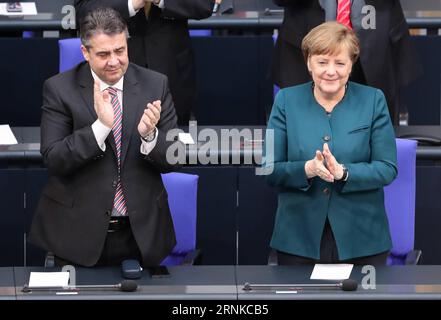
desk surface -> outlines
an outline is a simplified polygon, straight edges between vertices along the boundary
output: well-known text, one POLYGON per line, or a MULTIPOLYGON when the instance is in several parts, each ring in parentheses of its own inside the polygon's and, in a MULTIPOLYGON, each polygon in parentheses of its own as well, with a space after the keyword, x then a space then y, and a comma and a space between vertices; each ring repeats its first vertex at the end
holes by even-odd
POLYGON ((0 268, 0 300, 11 300, 15 299, 16 294, 15 291, 14 270, 12 267, 2 267, 4 268, 0 268))
MULTIPOLYGON (((184 300, 189 299, 206 300, 237 300, 237 291, 235 279, 235 266, 179 266, 181 267, 169 267, 171 277, 154 279, 150 278, 148 271, 144 270, 141 279, 137 279, 138 289, 134 292, 122 292, 115 289, 81 290, 76 294, 63 295, 55 290, 46 292, 37 291, 23 294, 22 289, 29 280, 30 272, 43 272, 45 268, 34 268, 18 267, 14 268, 17 299, 43 300, 52 299, 85 299, 90 300, 99 299, 137 300, 141 299, 156 300, 184 300)), ((123 280, 119 268, 76 268, 76 285, 111 285, 119 283, 123 280)))
MULTIPOLYGON (((244 127, 218 126, 209 127, 209 129, 213 129, 219 139, 218 148, 208 150, 206 142, 211 141, 207 137, 203 142, 198 139, 199 133, 207 127, 198 126, 195 133, 187 128, 182 128, 186 132, 190 132, 197 144, 193 146, 189 146, 186 151, 187 160, 185 164, 194 165, 198 165, 202 156, 210 155, 210 159, 217 159, 217 164, 222 165, 224 159, 228 159, 228 165, 255 165, 261 163, 262 155, 262 143, 245 143, 241 146, 237 146, 231 143, 228 136, 224 137, 220 133, 222 129, 237 129, 241 136, 244 137, 244 127), (228 138, 228 143, 223 144, 222 141, 226 141, 228 138), (233 159, 238 161, 233 163, 233 159)), ((40 151, 40 131, 39 127, 14 127, 12 130, 19 144, 10 146, 0 145, 0 164, 36 164, 41 165, 42 161, 40 151)), ((441 142, 441 126, 404 126, 395 128, 397 137, 419 136, 430 137, 441 142)), ((417 160, 441 160, 441 145, 435 146, 431 146, 419 145, 417 149, 417 160)), ((256 140, 261 139, 263 134, 259 136, 254 132, 254 129, 263 130, 263 126, 249 126, 251 138, 256 140)))
MULTIPOLYGON (((183 128, 183 131, 190 133, 196 143, 193 145, 188 145, 185 151, 186 155, 185 165, 199 165, 202 159, 210 159, 209 165, 248 165, 253 166, 261 163, 262 155, 262 138, 264 134, 264 127, 258 126, 248 126, 248 128, 227 126, 217 127, 219 126, 205 127, 200 126, 193 129, 183 128), (204 136, 198 135, 203 129, 210 129, 210 133, 206 130, 204 136), (240 141, 236 139, 232 142, 231 136, 238 136, 240 141), (254 129, 259 130, 260 134, 255 133, 254 129)), ((42 159, 40 152, 40 131, 39 127, 13 127, 12 130, 19 144, 13 145, 0 145, 0 163, 14 164, 34 164, 41 165, 42 159)))
POLYGON ((331 289, 313 289, 298 291, 294 293, 276 288, 263 289, 247 291, 243 289, 246 282, 253 284, 276 284, 335 283, 335 281, 327 281, 309 280, 313 267, 293 267, 279 266, 274 267, 264 266, 246 266, 237 268, 238 299, 251 299, 280 300, 284 299, 307 300, 342 300, 346 299, 353 300, 389 299, 398 300, 441 299, 441 266, 411 266, 379 267, 375 268, 376 284, 376 289, 364 289, 361 283, 368 272, 362 273, 361 267, 354 267, 350 277, 359 283, 357 291, 343 291, 337 288, 331 289))
MULTIPOLYGON (((245 282, 252 284, 277 284, 336 283, 338 281, 327 281, 309 280, 313 267, 261 266, 177 266, 169 268, 172 277, 157 279, 151 279, 145 271, 142 278, 137 280, 138 288, 136 292, 123 292, 116 290, 83 290, 73 295, 60 295, 55 291, 22 293, 22 287, 29 282, 30 271, 44 271, 41 267, 29 267, 0 268, 0 299, 37 300, 57 300, 61 299, 88 300, 98 299, 137 300, 143 299, 154 300, 206 300, 225 300, 248 299, 257 300, 261 299, 270 300, 298 299, 305 300, 339 300, 346 299, 355 300, 388 299, 399 300, 403 299, 418 300, 441 300, 441 266, 412 266, 378 267, 375 270, 376 289, 364 289, 362 285, 366 272, 362 273, 361 267, 354 267, 351 277, 359 283, 357 291, 347 292, 337 289, 314 289, 299 291, 295 293, 276 293, 276 289, 243 291, 245 282)), ((123 280, 119 268, 76 268, 76 285, 106 285, 119 283, 123 280)))
MULTIPOLYGON (((269 1, 260 1, 238 0, 234 2, 234 12, 221 14, 230 6, 232 1, 224 0, 221 10, 208 19, 200 20, 190 20, 189 24, 191 28, 218 28, 222 29, 231 28, 275 29, 281 25, 283 18, 283 13, 282 8, 277 7, 269 1)), ((12 17, 0 16, 0 30, 63 30, 62 25, 62 21, 65 15, 62 10, 64 6, 73 5, 73 0, 21 0, 24 2, 36 2, 38 15, 34 16, 12 17)), ((424 28, 437 28, 441 27, 441 9, 438 0, 425 0, 423 1, 401 0, 403 8, 408 23, 411 27, 424 28)), ((70 12, 69 7, 65 7, 64 12, 70 12)))

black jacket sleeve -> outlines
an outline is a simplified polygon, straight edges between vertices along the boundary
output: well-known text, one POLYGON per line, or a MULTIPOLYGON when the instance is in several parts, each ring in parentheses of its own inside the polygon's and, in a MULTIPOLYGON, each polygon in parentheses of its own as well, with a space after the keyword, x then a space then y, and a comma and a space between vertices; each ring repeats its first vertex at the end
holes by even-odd
POLYGON ((90 125, 73 131, 73 121, 70 112, 65 106, 61 98, 61 90, 57 89, 56 84, 56 80, 50 79, 45 82, 43 89, 43 101, 41 125, 41 144, 40 151, 43 157, 44 162, 51 174, 62 176, 71 174, 77 169, 92 161, 98 156, 105 153, 99 148, 90 125))
MULTIPOLYGON (((203 19, 211 16, 214 5, 214 0, 164 0, 164 4, 163 15, 169 17, 180 19, 203 19)), ((89 11, 99 7, 111 7, 120 12, 125 19, 129 20, 128 1, 126 0, 75 0, 74 4, 77 14, 78 21, 89 11)))
POLYGON ((213 0, 164 0, 164 7, 163 12, 164 16, 179 18, 192 19, 196 19, 198 20, 210 17, 211 16, 215 1, 213 0))
POLYGON ((111 7, 116 10, 122 15, 124 19, 128 20, 131 17, 129 16, 128 1, 126 0, 74 0, 75 11, 76 10, 77 21, 81 21, 81 18, 85 16, 88 12, 99 7, 111 7))

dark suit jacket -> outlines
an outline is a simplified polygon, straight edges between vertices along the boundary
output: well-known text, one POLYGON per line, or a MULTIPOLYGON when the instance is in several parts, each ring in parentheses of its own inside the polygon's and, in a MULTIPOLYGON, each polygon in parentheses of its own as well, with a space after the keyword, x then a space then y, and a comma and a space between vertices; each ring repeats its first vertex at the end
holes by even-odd
POLYGON ((163 11, 153 4, 150 13, 150 17, 146 20, 144 10, 140 9, 134 17, 130 18, 128 9, 127 0, 75 0, 75 5, 77 12, 77 16, 80 20, 87 12, 98 6, 109 6, 119 11, 128 22, 130 35, 129 44, 129 53, 130 61, 167 75, 180 124, 188 125, 190 112, 195 102, 196 84, 194 56, 188 31, 188 19, 202 19, 211 16, 214 4, 214 0, 166 0, 163 11))
MULTIPOLYGON (((374 6, 376 10, 376 29, 365 30, 358 25, 353 26, 360 40, 361 48, 360 62, 364 75, 367 84, 380 89, 385 93, 391 115, 394 119, 396 113, 397 95, 398 88, 406 85, 418 76, 421 71, 411 44, 407 25, 399 0, 364 0, 365 4, 374 6)), ((332 0, 273 0, 277 5, 285 7, 284 19, 275 48, 272 69, 273 82, 282 88, 306 82, 311 79, 301 52, 301 41, 311 29, 325 21, 327 2, 332 0)), ((360 81, 358 78, 353 81, 360 81)))
POLYGON ((384 202, 383 187, 393 181, 397 175, 395 135, 388 112, 384 95, 380 90, 350 82, 345 96, 332 112, 332 117, 328 116, 323 108, 315 100, 309 83, 281 89, 276 97, 267 129, 274 129, 274 147, 273 172, 265 177, 271 185, 279 187, 278 206, 271 246, 280 251, 315 259, 320 259, 320 245, 326 218, 328 218, 337 244, 339 259, 343 260, 377 254, 389 250, 392 246, 384 202), (329 183, 317 177, 308 181, 304 167, 306 162, 314 157, 316 150, 322 150, 326 141, 338 162, 347 166, 349 175, 346 182, 329 183))
MULTIPOLYGON (((93 93, 93 80, 89 65, 85 62, 67 72, 59 74, 47 80, 44 85, 41 127, 41 152, 49 173, 49 180, 43 191, 34 217, 29 240, 35 244, 63 259, 86 266, 93 266, 100 256, 106 237, 118 177, 115 144, 112 133, 107 137, 105 153, 99 148, 91 127, 97 116, 94 110, 93 93)), ((176 116, 166 77, 158 73, 130 64, 124 77, 123 102, 123 122, 121 168, 121 178, 132 230, 143 257, 144 265, 158 265, 171 251, 175 244, 175 234, 168 206, 167 193, 163 185, 160 174, 175 169, 166 162, 166 150, 170 143, 165 140, 167 130, 176 127, 176 116), (137 126, 147 103, 158 99, 162 101, 161 118, 157 125, 159 132, 156 146, 147 157, 140 153, 141 142, 137 126)))

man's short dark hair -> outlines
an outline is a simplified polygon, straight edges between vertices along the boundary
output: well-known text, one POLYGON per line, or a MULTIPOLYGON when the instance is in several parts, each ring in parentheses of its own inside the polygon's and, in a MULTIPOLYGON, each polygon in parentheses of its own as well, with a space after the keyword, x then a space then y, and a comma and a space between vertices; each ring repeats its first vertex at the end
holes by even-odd
POLYGON ((124 32, 128 38, 128 29, 126 23, 118 11, 108 7, 99 7, 87 13, 85 17, 81 20, 80 25, 80 36, 82 44, 87 48, 91 47, 90 46, 90 41, 91 37, 97 34, 104 34, 110 36, 120 34, 124 32))

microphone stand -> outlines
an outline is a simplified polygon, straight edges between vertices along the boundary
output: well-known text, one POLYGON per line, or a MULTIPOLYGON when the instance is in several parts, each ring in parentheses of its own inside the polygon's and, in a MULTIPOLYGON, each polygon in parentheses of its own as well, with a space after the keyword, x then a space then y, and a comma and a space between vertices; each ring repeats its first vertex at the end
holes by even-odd
POLYGON ((245 282, 243 289, 244 291, 261 290, 268 290, 272 291, 277 290, 290 290, 297 291, 307 289, 333 289, 342 287, 342 283, 332 284, 252 284, 245 282))
POLYGON ((108 285, 91 285, 61 286, 40 286, 30 287, 26 283, 23 287, 22 292, 43 291, 74 291, 87 290, 87 289, 91 290, 104 289, 104 290, 109 289, 119 289, 121 288, 121 284, 108 285))
POLYGON ((264 12, 262 13, 265 15, 279 14, 283 14, 284 12, 284 10, 282 9, 273 9, 265 8, 264 12))

